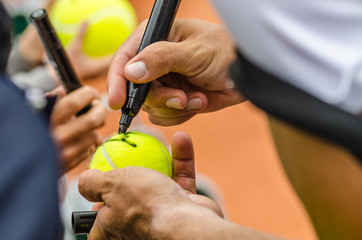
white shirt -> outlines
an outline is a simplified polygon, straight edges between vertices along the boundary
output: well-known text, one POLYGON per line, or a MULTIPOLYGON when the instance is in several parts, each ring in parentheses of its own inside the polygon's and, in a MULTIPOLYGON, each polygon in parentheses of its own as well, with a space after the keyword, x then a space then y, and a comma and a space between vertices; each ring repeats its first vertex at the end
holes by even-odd
POLYGON ((324 101, 351 113, 357 114, 362 112, 362 0, 213 0, 216 7, 245 56, 259 66, 299 88, 324 101))

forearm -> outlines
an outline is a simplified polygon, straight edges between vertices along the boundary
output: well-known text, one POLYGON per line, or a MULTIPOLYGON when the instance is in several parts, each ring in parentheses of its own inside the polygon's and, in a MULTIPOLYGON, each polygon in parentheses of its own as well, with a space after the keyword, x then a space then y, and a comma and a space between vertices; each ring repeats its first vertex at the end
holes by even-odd
POLYGON ((161 234, 163 239, 184 240, 182 239, 209 240, 220 240, 218 239, 229 240, 241 239, 248 240, 281 240, 283 238, 260 232, 235 224, 217 216, 216 214, 208 209, 196 206, 185 206, 183 207, 178 207, 178 209, 173 211, 169 208, 165 208, 165 214, 160 214, 158 218, 153 221, 153 225, 156 229, 160 229, 161 234))

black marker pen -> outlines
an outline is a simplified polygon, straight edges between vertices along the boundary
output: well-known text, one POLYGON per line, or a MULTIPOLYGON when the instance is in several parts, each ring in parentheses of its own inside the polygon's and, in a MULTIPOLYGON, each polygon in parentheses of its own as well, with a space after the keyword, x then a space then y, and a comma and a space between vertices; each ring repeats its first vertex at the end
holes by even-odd
MULTIPOLYGON (((166 40, 171 28, 179 6, 181 0, 156 0, 153 7, 147 26, 145 31, 139 48, 138 53, 151 44, 160 41, 166 40)), ((141 84, 136 84, 128 81, 127 86, 127 98, 125 103, 122 109, 122 115, 119 124, 119 133, 125 133, 129 127, 133 118, 137 115, 141 108, 145 100, 150 87, 151 83, 141 84)))
MULTIPOLYGON (((30 20, 35 27, 40 37, 50 62, 54 69, 58 77, 63 85, 67 94, 81 87, 81 83, 80 83, 74 70, 54 29, 48 17, 45 9, 40 9, 33 12, 30 16, 30 20)), ((91 105, 89 105, 77 113, 77 117, 78 116, 87 112, 91 107, 91 105)))

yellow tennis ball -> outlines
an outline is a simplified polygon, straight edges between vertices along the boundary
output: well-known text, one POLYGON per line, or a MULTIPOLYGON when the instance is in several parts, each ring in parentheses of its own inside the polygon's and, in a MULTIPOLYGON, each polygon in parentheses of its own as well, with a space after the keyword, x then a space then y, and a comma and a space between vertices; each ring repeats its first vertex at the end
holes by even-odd
POLYGON ((67 47, 77 35, 81 26, 84 22, 88 22, 88 28, 84 38, 83 47, 83 51, 88 55, 94 57, 101 57, 114 53, 133 31, 137 25, 137 18, 134 10, 131 4, 126 0, 57 0, 53 6, 49 15, 51 21, 63 46, 67 47))
POLYGON ((130 132, 115 135, 109 139, 97 149, 91 161, 89 168, 92 169, 97 169, 102 171, 106 171, 131 166, 146 167, 160 172, 170 177, 173 177, 173 166, 172 159, 166 147, 159 141, 155 138, 149 135, 137 132, 130 132))

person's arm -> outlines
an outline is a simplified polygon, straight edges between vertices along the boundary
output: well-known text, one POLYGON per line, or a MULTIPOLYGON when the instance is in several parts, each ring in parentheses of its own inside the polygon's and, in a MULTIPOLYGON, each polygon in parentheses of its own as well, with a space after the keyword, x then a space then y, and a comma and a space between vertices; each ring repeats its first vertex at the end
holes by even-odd
POLYGON ((174 178, 172 179, 160 173, 150 169, 137 167, 131 167, 105 172, 101 172, 97 170, 90 170, 82 174, 79 181, 79 192, 87 199, 94 202, 103 202, 95 206, 92 210, 98 210, 98 215, 89 236, 92 240, 105 239, 173 239, 177 240, 192 239, 229 239, 276 240, 281 238, 259 232, 239 226, 223 219, 221 211, 213 201, 203 196, 196 195, 195 179, 194 158, 192 143, 190 137, 184 133, 175 133, 172 144, 172 153, 174 165, 174 178))
POLYGON ((136 55, 145 26, 145 22, 125 41, 113 57, 108 77, 109 106, 114 109, 121 108, 126 98, 126 84, 127 80, 137 83, 144 83, 153 81, 143 108, 149 115, 151 122, 161 125, 174 125, 186 121, 198 113, 215 111, 241 102, 245 100, 234 87, 229 75, 229 66, 235 59, 234 43, 224 27, 198 20, 176 20, 171 31, 167 41, 157 42, 147 47, 140 53, 136 55))

